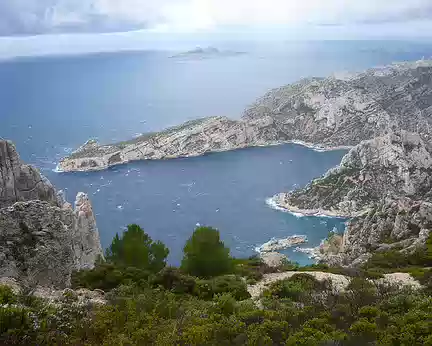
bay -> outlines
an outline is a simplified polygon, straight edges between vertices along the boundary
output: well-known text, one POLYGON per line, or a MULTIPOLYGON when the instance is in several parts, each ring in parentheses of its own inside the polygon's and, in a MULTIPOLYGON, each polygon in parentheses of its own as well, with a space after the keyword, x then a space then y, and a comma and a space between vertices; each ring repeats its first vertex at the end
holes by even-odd
MULTIPOLYGON (((64 189, 70 201, 79 190, 89 193, 95 209, 103 246, 108 246, 114 234, 122 231, 127 224, 138 223, 154 238, 164 241, 171 251, 170 263, 179 264, 183 245, 197 224, 216 226, 235 257, 254 254, 254 248, 274 237, 286 237, 293 234, 306 234, 309 238, 308 248, 317 244, 335 227, 343 231, 344 220, 320 218, 300 218, 271 209, 265 201, 274 194, 302 186, 338 163, 345 151, 319 153, 296 145, 249 149, 194 158, 165 161, 137 162, 100 172, 61 174, 52 172, 58 161, 89 138, 94 137, 105 143, 127 139, 144 132, 155 131, 195 118, 220 115, 239 118, 246 106, 270 89, 310 76, 326 76, 334 72, 355 71, 396 61, 420 59, 431 55, 432 45, 426 42, 373 41, 328 41, 324 42, 281 42, 258 47, 249 43, 224 48, 243 51, 247 54, 221 58, 183 61, 169 58, 176 52, 158 51, 112 53, 88 55, 16 59, 0 62, 0 135, 15 142, 23 160, 36 165, 59 189, 64 189)), ((302 263, 311 263, 305 255, 288 251, 289 257, 302 263)))

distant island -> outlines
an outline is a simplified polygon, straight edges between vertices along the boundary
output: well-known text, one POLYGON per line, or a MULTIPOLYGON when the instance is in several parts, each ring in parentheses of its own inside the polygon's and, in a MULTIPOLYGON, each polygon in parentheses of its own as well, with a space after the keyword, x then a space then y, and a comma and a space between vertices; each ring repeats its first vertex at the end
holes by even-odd
POLYGON ((217 48, 209 46, 210 47, 197 47, 194 49, 184 52, 170 56, 170 58, 179 59, 197 59, 201 60, 202 59, 206 59, 222 57, 228 57, 246 54, 245 52, 234 51, 230 50, 221 50, 217 48))

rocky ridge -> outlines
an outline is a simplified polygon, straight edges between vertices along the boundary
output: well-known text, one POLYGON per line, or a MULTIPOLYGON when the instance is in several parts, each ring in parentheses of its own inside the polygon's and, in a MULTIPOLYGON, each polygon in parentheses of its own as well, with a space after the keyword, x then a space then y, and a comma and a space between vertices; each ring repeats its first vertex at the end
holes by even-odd
POLYGON ((38 286, 62 288, 70 285, 72 271, 93 267, 97 257, 103 255, 95 219, 91 204, 86 194, 82 193, 78 194, 75 203, 75 208, 65 201, 62 193, 57 193, 52 184, 33 167, 22 163, 12 143, 7 141, 0 141, 0 194, 1 198, 0 207, 0 277, 14 279, 32 286, 38 286))
POLYGON ((364 140, 371 139, 401 128, 413 132, 418 132, 424 140, 431 138, 432 92, 432 61, 418 61, 372 69, 345 79, 339 79, 335 77, 305 79, 293 84, 272 90, 259 99, 245 111, 240 120, 234 120, 224 117, 210 117, 187 122, 181 125, 160 132, 146 134, 129 141, 107 145, 100 145, 95 141, 89 141, 75 152, 61 161, 58 167, 59 171, 84 171, 105 169, 110 166, 136 160, 163 159, 197 156, 210 152, 224 151, 257 146, 265 146, 293 142, 297 142, 323 149, 345 148, 354 146, 364 140))
POLYGON ((336 246, 320 247, 312 251, 319 259, 332 265, 354 266, 362 264, 370 257, 372 252, 396 249, 410 253, 419 247, 424 245, 432 227, 432 147, 417 134, 402 131, 398 131, 375 139, 363 142, 351 150, 342 160, 341 165, 326 173, 323 177, 314 180, 304 188, 275 196, 274 201, 280 208, 307 215, 323 215, 343 216, 352 219, 348 222, 342 241, 332 242, 336 246))
POLYGON ((274 200, 278 206, 294 212, 300 212, 307 215, 317 215, 322 214, 334 216, 349 217, 358 216, 368 211, 381 201, 399 199, 405 197, 426 201, 432 199, 432 148, 430 144, 422 139, 420 135, 401 130, 361 143, 352 149, 344 156, 340 165, 329 171, 322 177, 314 180, 303 189, 277 195, 274 200))
POLYGON ((432 229, 432 203, 423 201, 418 201, 407 198, 403 198, 379 203, 366 214, 352 219, 348 223, 340 246, 326 249, 317 249, 318 259, 331 265, 344 266, 351 266, 355 267, 364 263, 370 258, 373 252, 380 252, 387 251, 392 249, 399 250, 404 254, 413 252, 424 245, 429 236, 432 229))

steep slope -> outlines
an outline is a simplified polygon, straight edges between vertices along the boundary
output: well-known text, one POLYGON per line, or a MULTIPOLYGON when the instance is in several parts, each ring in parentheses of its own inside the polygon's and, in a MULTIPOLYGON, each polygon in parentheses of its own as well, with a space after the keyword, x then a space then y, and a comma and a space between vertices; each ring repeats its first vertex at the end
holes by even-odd
POLYGON ((75 204, 75 209, 61 197, 47 179, 41 175, 37 169, 21 162, 13 144, 7 141, 0 141, 0 194, 1 198, 0 209, 0 278, 12 278, 33 286, 44 286, 65 287, 70 285, 71 274, 73 270, 93 267, 97 257, 102 255, 102 251, 95 219, 91 204, 87 196, 82 193, 78 194, 75 204))
POLYGON ((19 201, 33 200, 42 200, 59 206, 62 202, 54 188, 48 180, 40 174, 38 170, 31 166, 22 163, 14 145, 9 141, 0 140, 0 209, 19 201))
POLYGON ((378 204, 370 210, 367 214, 354 218, 348 222, 340 248, 324 252, 320 256, 322 261, 326 262, 332 265, 356 266, 363 263, 370 257, 373 252, 380 252, 392 249, 401 251, 401 253, 411 253, 424 245, 432 229, 432 203, 413 200, 409 198, 402 198, 397 200, 384 202, 378 204))
POLYGON ((418 132, 430 139, 431 133, 432 95, 432 61, 419 61, 417 62, 396 64, 380 68, 372 69, 346 80, 337 79, 333 77, 305 79, 297 83, 273 90, 266 94, 244 113, 244 120, 256 119, 266 116, 271 116, 279 129, 288 139, 297 139, 311 143, 320 144, 326 147, 355 145, 362 141, 382 135, 389 130, 404 129, 413 132, 418 132))
POLYGON ((403 131, 399 131, 371 140, 362 142, 351 150, 342 160, 341 164, 322 177, 314 180, 303 189, 277 195, 274 199, 279 206, 295 212, 302 212, 306 214, 324 214, 348 217, 356 216, 367 211, 381 201, 398 199, 402 197, 408 197, 419 200, 432 200, 432 149, 429 144, 421 139, 420 135, 403 131))
POLYGON ((226 151, 247 147, 269 145, 299 141, 322 148, 348 147, 398 129, 403 129, 418 133, 425 139, 431 138, 432 92, 432 61, 419 61, 418 62, 398 64, 370 70, 346 80, 338 79, 334 77, 305 79, 293 84, 272 90, 258 100, 246 110, 240 120, 231 120, 225 117, 216 117, 199 119, 156 133, 146 134, 130 141, 108 145, 100 145, 94 141, 89 141, 74 153, 60 162, 59 169, 63 171, 83 171, 103 169, 110 166, 134 160, 163 159, 203 155, 208 152, 226 151))

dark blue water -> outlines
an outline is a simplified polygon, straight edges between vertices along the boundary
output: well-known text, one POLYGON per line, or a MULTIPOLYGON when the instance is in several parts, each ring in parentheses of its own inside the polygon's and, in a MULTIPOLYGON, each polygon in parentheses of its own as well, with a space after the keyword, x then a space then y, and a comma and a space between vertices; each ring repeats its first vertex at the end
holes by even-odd
MULTIPOLYGON (((140 162, 97 173, 59 174, 51 172, 60 158, 90 137, 97 137, 103 142, 126 139, 138 133, 160 129, 193 118, 217 115, 239 117, 245 107, 269 89, 312 75, 324 76, 337 71, 358 70, 395 61, 418 59, 431 55, 432 45, 422 42, 314 42, 310 43, 283 43, 264 47, 250 47, 249 54, 228 58, 184 62, 168 58, 172 52, 148 52, 48 58, 28 58, 0 63, 0 135, 14 141, 24 160, 37 165, 59 189, 65 189, 70 200, 79 190, 90 193, 96 211, 103 245, 107 247, 113 235, 129 223, 140 223, 153 238, 163 240, 171 250, 171 261, 178 264, 183 245, 197 223, 218 227, 235 256, 253 254, 253 248, 274 237, 284 237, 293 234, 309 235, 309 246, 317 245, 333 227, 344 228, 341 220, 296 217, 270 209, 265 203, 266 198, 276 193, 292 189, 295 184, 303 185, 339 162, 343 152, 319 153, 294 145, 266 148, 257 148, 196 158, 154 162, 140 162)), ((305 256, 291 253, 293 259, 305 262, 305 256)))

